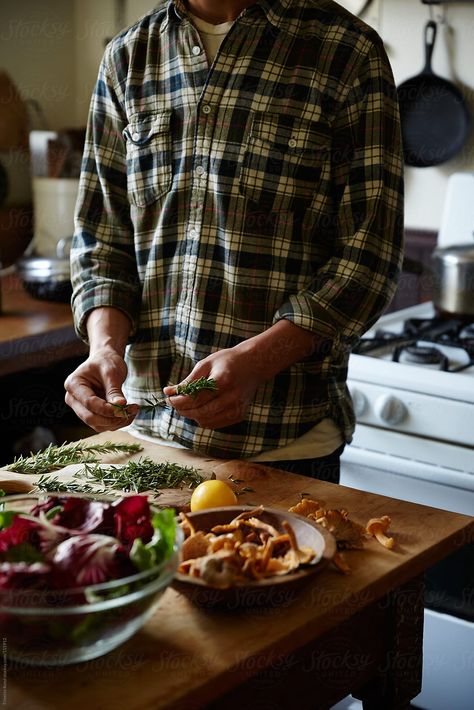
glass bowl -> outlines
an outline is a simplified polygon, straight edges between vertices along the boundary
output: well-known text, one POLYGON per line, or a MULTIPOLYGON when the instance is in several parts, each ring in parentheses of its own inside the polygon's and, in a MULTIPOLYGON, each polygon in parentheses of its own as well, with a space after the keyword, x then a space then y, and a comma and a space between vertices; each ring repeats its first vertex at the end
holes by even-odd
MULTIPOLYGON (((153 614, 163 593, 171 583, 179 562, 179 552, 183 538, 182 530, 177 526, 172 556, 160 564, 143 572, 104 583, 70 589, 50 591, 46 590, 16 589, 0 590, 0 633, 6 645, 7 658, 17 664, 44 666, 60 666, 89 660, 104 655, 130 638, 153 614)), ((65 496, 64 492, 8 496, 0 500, 0 510, 5 511, 11 510, 27 512, 37 503, 50 496, 65 496)), ((75 497, 87 497, 107 502, 117 499, 112 497, 84 495, 75 497)))

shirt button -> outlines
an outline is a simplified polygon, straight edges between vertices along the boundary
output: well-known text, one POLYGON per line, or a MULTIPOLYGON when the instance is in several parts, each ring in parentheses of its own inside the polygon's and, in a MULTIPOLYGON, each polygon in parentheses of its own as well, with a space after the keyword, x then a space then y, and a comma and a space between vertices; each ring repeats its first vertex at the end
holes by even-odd
POLYGON ((201 48, 199 46, 195 45, 196 46, 193 46, 191 51, 194 56, 198 56, 201 52, 201 48))
POLYGON ((291 138, 288 142, 288 146, 291 148, 295 148, 297 145, 297 141, 293 138, 291 138))
POLYGON ((204 167, 202 165, 198 165, 195 171, 198 176, 200 176, 204 175, 205 171, 204 167))
POLYGON ((196 229, 192 228, 189 233, 191 238, 196 238, 198 234, 196 229))
POLYGON ((209 105, 205 104, 204 106, 203 104, 202 110, 204 114, 209 114, 211 111, 211 107, 209 105))

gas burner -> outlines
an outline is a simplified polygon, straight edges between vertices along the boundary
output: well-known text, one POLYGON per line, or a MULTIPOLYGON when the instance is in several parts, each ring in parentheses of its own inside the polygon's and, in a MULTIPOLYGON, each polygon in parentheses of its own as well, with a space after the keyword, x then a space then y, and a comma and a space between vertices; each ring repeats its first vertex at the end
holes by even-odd
POLYGON ((435 341, 447 338, 451 339, 458 336, 462 323, 459 319, 435 317, 436 318, 420 319, 415 318, 407 319, 403 324, 403 334, 409 337, 420 339, 435 341))
POLYGON ((376 358, 453 373, 462 372, 474 367, 474 321, 468 322, 456 317, 436 316, 421 318, 411 318, 401 321, 396 330, 390 330, 385 327, 377 328, 372 336, 361 339, 353 350, 354 354, 370 356, 376 358))
POLYGON ((464 341, 473 342, 474 340, 474 323, 470 323, 462 329, 460 333, 459 332, 459 337, 464 341))
POLYGON ((424 365, 437 365, 438 369, 446 371, 449 369, 449 360, 438 348, 431 346, 426 346, 415 343, 411 345, 402 345, 395 348, 392 359, 396 362, 424 365))

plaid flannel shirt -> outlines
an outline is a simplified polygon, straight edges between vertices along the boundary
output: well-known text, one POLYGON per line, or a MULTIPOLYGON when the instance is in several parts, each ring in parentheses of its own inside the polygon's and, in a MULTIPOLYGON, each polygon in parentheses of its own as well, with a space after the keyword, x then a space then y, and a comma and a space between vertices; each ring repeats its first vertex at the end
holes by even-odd
POLYGON ((129 373, 125 389, 128 400, 140 403, 167 384, 180 382, 203 357, 257 334, 284 318, 326 339, 326 346, 259 387, 244 422, 218 430, 203 429, 171 408, 140 413, 134 424, 142 430, 213 456, 248 456, 286 445, 326 417, 332 417, 350 442, 355 420, 346 384, 349 351, 364 331, 374 323, 393 295, 402 253, 403 185, 398 109, 392 73, 380 39, 373 30, 329 0, 259 0, 236 19, 210 69, 199 36, 180 0, 159 6, 110 42, 105 52, 91 106, 76 216, 76 230, 72 253, 73 308, 78 333, 86 339, 85 318, 94 307, 113 306, 125 312, 134 324, 126 353, 129 373))

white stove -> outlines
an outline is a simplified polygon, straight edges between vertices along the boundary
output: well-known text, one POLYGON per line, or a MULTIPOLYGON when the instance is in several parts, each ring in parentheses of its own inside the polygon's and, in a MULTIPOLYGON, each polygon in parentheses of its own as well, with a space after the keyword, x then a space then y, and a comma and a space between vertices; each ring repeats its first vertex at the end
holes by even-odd
MULTIPOLYGON (((341 460, 341 484, 360 489, 474 516, 474 320, 438 318, 432 303, 424 303, 382 317, 364 337, 350 357, 348 384, 354 403, 357 421, 353 443, 346 448, 341 460)), ((426 710, 471 710, 474 691, 474 547, 470 545, 429 573, 425 627, 423 690, 413 704, 426 710)), ((474 173, 451 176, 442 228, 438 239, 439 246, 472 241, 474 228, 474 173), (460 219, 459 196, 468 207, 468 216, 460 219)))

